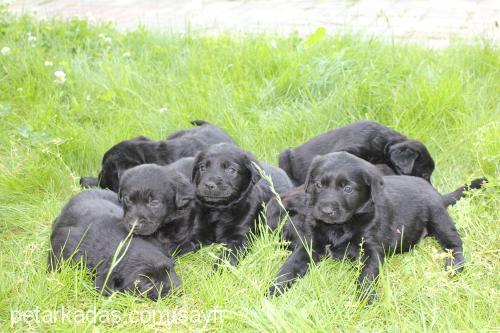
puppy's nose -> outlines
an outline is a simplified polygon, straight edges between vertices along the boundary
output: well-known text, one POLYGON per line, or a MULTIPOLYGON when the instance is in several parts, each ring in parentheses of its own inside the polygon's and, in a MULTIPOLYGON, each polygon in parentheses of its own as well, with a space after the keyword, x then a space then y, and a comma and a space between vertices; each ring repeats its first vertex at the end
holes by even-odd
POLYGON ((216 187, 216 183, 214 182, 208 181, 210 182, 206 182, 204 185, 206 189, 210 190, 214 190, 216 187))
POLYGON ((320 206, 320 211, 325 214, 328 215, 334 216, 337 212, 337 211, 333 205, 331 204, 324 204, 320 206))

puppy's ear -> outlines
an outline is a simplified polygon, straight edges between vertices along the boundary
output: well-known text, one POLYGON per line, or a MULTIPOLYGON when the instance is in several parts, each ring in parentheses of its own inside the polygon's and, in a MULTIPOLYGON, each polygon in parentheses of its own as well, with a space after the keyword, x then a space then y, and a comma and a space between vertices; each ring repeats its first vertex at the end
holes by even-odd
POLYGON ((198 184, 199 180, 199 169, 198 165, 200 162, 204 157, 204 155, 202 151, 201 151, 199 152, 198 152, 194 159, 193 164, 191 178, 191 182, 196 185, 198 184))
POLYGON ((101 294, 105 296, 109 296, 113 293, 118 291, 123 290, 124 284, 124 279, 117 274, 118 273, 113 272, 108 276, 107 272, 102 272, 98 270, 95 281, 95 287, 101 294), (107 282, 106 280, 107 277, 107 282))
POLYGON ((246 168, 250 171, 251 175, 251 182, 252 184, 256 184, 261 178, 261 176, 259 172, 255 166, 255 163, 261 170, 262 168, 258 162, 252 154, 246 151, 244 159, 244 164, 246 168))
POLYGON ((375 204, 380 203, 381 196, 383 191, 384 181, 382 175, 378 171, 375 166, 370 165, 370 168, 363 173, 363 179, 366 185, 370 186, 370 193, 371 201, 375 204))
POLYGON ((306 179, 304 185, 305 191, 306 193, 310 193, 312 192, 314 176, 315 169, 319 166, 322 160, 321 156, 316 156, 312 161, 307 172, 306 179))
POLYGON ((179 178, 175 185, 175 204, 178 209, 186 207, 195 197, 194 190, 194 186, 189 182, 187 178, 180 174, 179 173, 179 178))
POLYGON ((407 146, 401 146, 390 151, 390 159, 393 164, 400 170, 405 174, 408 175, 412 173, 413 167, 416 160, 419 156, 419 153, 413 149, 407 146))

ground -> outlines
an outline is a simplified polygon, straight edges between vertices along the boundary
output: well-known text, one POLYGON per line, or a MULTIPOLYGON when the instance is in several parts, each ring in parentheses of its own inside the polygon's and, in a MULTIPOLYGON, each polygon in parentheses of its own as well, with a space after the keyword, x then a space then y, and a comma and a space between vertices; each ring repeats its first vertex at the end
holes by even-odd
POLYGON ((0 298, 1 331, 105 331, 128 332, 146 331, 305 332, 399 331, 408 332, 493 331, 499 328, 499 239, 499 117, 500 53, 496 44, 487 40, 469 44, 456 43, 438 50, 345 34, 338 35, 321 28, 311 35, 237 34, 204 35, 151 33, 143 29, 123 33, 108 25, 92 25, 83 20, 38 22, 25 16, 17 19, 2 11, 0 22, 0 298), (184 283, 179 293, 155 302, 120 293, 104 298, 94 290, 90 274, 69 265, 60 272, 47 273, 46 266, 50 226, 64 204, 79 190, 78 176, 98 174, 102 154, 115 142, 142 134, 158 140, 188 126, 191 119, 206 119, 224 128, 260 160, 276 164, 279 152, 325 131, 361 119, 374 119, 425 143, 437 162, 432 184, 444 193, 474 178, 485 175, 490 181, 484 190, 472 193, 449 210, 463 239, 467 264, 462 274, 451 278, 443 268, 444 252, 435 240, 427 237, 413 251, 387 259, 377 286, 378 301, 369 307, 357 300, 354 283, 360 267, 358 262, 324 260, 283 296, 271 299, 264 294, 287 255, 275 234, 266 233, 252 240, 249 253, 236 268, 227 267, 214 274, 211 266, 221 248, 212 245, 178 260, 177 270, 184 283))
POLYGON ((222 31, 280 32, 286 34, 294 31, 306 36, 320 26, 336 33, 350 31, 384 38, 389 41, 418 43, 432 47, 443 47, 449 45, 451 39, 457 38, 470 41, 480 38, 499 39, 500 6, 497 0, 446 0, 442 1, 422 0, 254 0, 247 1, 237 0, 164 0, 160 1, 114 0, 103 1, 89 0, 72 1, 60 0, 17 0, 12 2, 12 8, 15 12, 36 11, 40 16, 53 17, 84 17, 94 20, 112 21, 120 28, 134 28, 140 24, 150 29, 181 32, 194 31, 213 34, 222 31))

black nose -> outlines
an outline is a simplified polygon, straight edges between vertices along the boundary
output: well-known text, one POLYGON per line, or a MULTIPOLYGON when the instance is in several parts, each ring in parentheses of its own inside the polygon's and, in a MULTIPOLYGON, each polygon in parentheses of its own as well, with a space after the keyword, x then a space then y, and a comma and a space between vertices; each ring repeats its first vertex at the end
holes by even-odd
POLYGON ((214 182, 205 182, 204 185, 206 189, 210 190, 214 190, 216 187, 216 183, 214 182))
POLYGON ((336 215, 337 211, 335 208, 332 204, 324 204, 319 207, 321 212, 327 215, 331 215, 332 216, 336 215))

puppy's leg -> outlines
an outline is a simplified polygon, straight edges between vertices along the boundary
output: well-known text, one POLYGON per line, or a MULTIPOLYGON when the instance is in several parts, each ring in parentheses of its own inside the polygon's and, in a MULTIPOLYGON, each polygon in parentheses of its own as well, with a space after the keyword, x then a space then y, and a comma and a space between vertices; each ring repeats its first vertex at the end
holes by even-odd
POLYGON ((373 285, 375 281, 379 274, 380 269, 380 265, 384 258, 384 253, 382 249, 377 245, 368 243, 365 243, 363 255, 361 259, 363 263, 363 267, 360 275, 358 279, 358 289, 360 293, 360 298, 363 300, 367 298, 368 300, 368 304, 372 304, 376 297, 373 285))
POLYGON ((185 241, 178 246, 178 250, 177 255, 180 256, 191 252, 195 252, 200 249, 201 245, 192 241, 185 241))
POLYGON ((444 207, 440 207, 433 212, 432 220, 429 223, 429 227, 444 249, 452 250, 453 257, 445 259, 445 269, 455 268, 458 272, 462 270, 465 259, 463 253, 462 241, 452 220, 448 213, 444 207))
POLYGON ((220 243, 226 244, 226 248, 215 264, 213 269, 217 269, 223 262, 227 258, 232 266, 236 266, 239 261, 238 255, 244 255, 246 248, 247 244, 247 240, 246 235, 235 235, 232 237, 227 238, 220 241, 220 243))
POLYGON ((277 277, 273 285, 269 288, 268 295, 272 296, 283 293, 285 288, 289 287, 294 283, 296 279, 305 275, 309 268, 309 264, 311 261, 315 263, 319 262, 320 254, 317 250, 313 249, 310 257, 308 252, 304 246, 299 246, 288 258, 278 272, 277 277))

